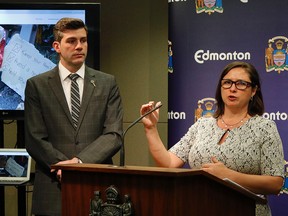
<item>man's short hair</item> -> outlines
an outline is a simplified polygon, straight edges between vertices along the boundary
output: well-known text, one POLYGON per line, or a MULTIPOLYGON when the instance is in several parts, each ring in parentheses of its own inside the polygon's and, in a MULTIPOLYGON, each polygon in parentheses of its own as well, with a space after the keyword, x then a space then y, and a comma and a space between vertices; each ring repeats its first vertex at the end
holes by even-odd
POLYGON ((75 18, 62 18, 56 23, 53 30, 54 40, 59 42, 61 41, 63 37, 63 33, 67 30, 75 30, 79 29, 84 28, 87 34, 88 34, 88 30, 87 27, 81 19, 75 18))

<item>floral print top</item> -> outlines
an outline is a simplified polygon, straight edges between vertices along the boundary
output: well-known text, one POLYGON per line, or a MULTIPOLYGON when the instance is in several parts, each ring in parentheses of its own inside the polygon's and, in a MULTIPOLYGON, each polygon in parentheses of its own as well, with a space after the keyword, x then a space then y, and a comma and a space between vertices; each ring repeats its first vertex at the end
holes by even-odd
MULTIPOLYGON (((180 141, 168 150, 176 155, 185 162, 189 163, 190 167, 198 169, 201 168, 202 164, 209 163, 211 162, 211 157, 214 156, 227 167, 236 171, 249 174, 280 176, 284 177, 284 158, 282 142, 278 131, 275 122, 257 115, 247 120, 244 124, 239 127, 229 130, 221 129, 217 124, 217 119, 213 118, 202 117, 194 124, 190 127, 188 131, 180 140, 180 141), (222 137, 228 131, 228 135, 224 143, 218 144, 222 137)), ((258 216, 271 215, 270 210, 268 205, 260 205, 256 204, 256 215, 258 216)))

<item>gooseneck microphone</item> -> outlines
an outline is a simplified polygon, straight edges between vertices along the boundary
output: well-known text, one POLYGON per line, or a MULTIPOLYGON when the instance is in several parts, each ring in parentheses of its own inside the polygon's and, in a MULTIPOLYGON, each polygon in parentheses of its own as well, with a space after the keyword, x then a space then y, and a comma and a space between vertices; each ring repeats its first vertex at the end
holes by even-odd
POLYGON ((162 105, 161 101, 159 105, 158 105, 154 108, 142 115, 129 125, 125 131, 123 132, 122 139, 122 143, 120 151, 120 166, 124 166, 125 164, 125 150, 124 139, 126 134, 128 130, 141 120, 145 117, 161 107, 162 105))

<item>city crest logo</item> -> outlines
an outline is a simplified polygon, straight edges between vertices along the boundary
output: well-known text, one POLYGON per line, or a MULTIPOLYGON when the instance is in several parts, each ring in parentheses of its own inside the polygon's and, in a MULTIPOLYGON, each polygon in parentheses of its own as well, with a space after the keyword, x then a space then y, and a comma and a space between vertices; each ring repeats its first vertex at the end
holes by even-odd
POLYGON ((265 62, 266 72, 268 72, 277 71, 279 74, 283 71, 288 71, 288 38, 283 36, 277 36, 270 39, 268 41, 268 46, 265 50, 265 62))
POLYGON ((287 196, 288 192, 288 161, 284 161, 285 163, 285 178, 284 185, 283 185, 281 190, 280 193, 281 194, 286 194, 287 196))
POLYGON ((216 107, 216 100, 213 98, 202 98, 204 99, 198 100, 197 107, 195 110, 194 118, 194 122, 196 122, 199 118, 204 117, 212 117, 215 111, 216 107))
POLYGON ((202 13, 204 12, 210 14, 215 12, 222 13, 223 13, 222 0, 195 0, 196 8, 196 13, 202 13))
POLYGON ((168 40, 168 71, 169 73, 173 73, 173 55, 172 46, 172 42, 168 40))

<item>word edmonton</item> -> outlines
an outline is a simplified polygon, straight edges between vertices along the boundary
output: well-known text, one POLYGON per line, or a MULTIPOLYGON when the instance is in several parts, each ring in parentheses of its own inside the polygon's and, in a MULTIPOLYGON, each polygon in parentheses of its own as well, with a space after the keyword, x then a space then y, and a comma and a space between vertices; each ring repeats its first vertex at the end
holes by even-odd
POLYGON ((187 0, 168 0, 168 3, 175 2, 182 2, 187 0))
POLYGON ((244 52, 239 52, 233 51, 235 52, 221 53, 210 53, 210 49, 205 52, 204 50, 199 50, 194 54, 194 58, 197 63, 202 64, 206 61, 211 60, 209 61, 230 60, 250 60, 251 58, 251 54, 248 52, 242 53, 244 52))
POLYGON ((288 114, 284 112, 281 112, 277 111, 276 113, 270 112, 272 113, 264 113, 263 116, 264 118, 276 121, 281 120, 279 121, 284 121, 288 120, 288 114))

